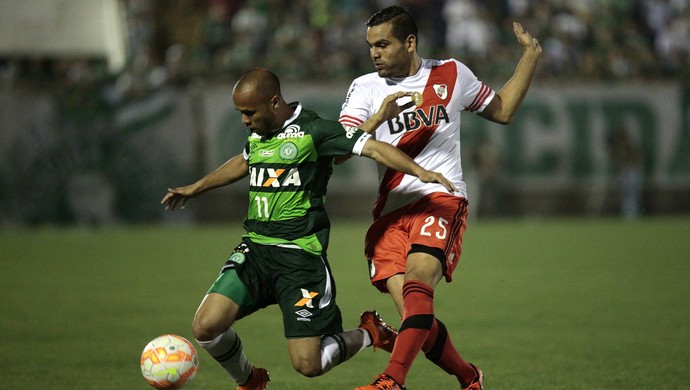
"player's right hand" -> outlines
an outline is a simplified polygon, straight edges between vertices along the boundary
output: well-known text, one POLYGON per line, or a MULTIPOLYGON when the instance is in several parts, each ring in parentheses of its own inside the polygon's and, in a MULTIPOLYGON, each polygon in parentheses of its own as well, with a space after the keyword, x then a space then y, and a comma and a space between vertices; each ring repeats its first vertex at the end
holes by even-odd
POLYGON ((407 102, 401 105, 398 104, 397 100, 403 97, 409 96, 410 97, 416 93, 414 92, 404 92, 400 91, 391 94, 385 97, 381 105, 379 110, 376 115, 381 115, 381 123, 399 116, 398 115, 402 112, 407 109, 415 105, 414 101, 407 102))
POLYGON ((191 186, 183 186, 185 187, 169 188, 168 192, 161 201, 160 203, 165 206, 165 210, 173 211, 177 206, 181 201, 180 208, 184 209, 187 201, 189 198, 194 197, 194 193, 192 191, 191 186))
POLYGON ((426 170, 418 176, 421 181, 427 183, 437 183, 441 184, 452 194, 458 191, 455 185, 441 174, 436 172, 426 170))

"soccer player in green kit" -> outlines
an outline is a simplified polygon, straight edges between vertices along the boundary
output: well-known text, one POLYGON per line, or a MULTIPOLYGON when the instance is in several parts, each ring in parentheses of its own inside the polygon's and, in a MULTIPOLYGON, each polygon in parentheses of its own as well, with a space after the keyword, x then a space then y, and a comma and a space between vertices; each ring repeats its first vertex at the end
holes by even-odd
POLYGON ((242 122, 250 131, 243 153, 233 157, 221 166, 193 184, 170 189, 161 202, 169 211, 206 191, 232 183, 249 176, 249 209, 243 225, 247 232, 230 256, 219 276, 207 292, 195 315, 192 330, 197 341, 229 374, 241 389, 263 390, 270 379, 266 369, 255 367, 248 362, 239 337, 230 326, 236 321, 272 304, 278 304, 281 308, 290 359, 296 371, 308 377, 322 375, 369 345, 382 346, 396 333, 376 315, 356 329, 343 331, 341 314, 335 299, 335 286, 326 255, 330 229, 330 223, 324 205, 327 184, 331 175, 334 157, 354 154, 368 157, 388 167, 418 177, 421 181, 440 183, 453 193, 456 189, 443 175, 423 169, 405 154, 389 144, 374 140, 365 130, 377 127, 412 104, 398 105, 397 100, 412 93, 396 92, 384 100, 378 113, 358 128, 348 128, 334 120, 326 120, 296 103, 285 103, 277 76, 268 70, 259 68, 245 72, 234 86, 232 96, 235 107, 241 114, 242 122))

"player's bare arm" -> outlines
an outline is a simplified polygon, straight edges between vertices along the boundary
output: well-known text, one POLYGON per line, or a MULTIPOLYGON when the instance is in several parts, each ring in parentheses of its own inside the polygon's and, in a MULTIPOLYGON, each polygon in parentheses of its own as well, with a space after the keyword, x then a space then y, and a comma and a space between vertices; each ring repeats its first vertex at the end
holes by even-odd
MULTIPOLYGON (((417 101, 421 106, 421 96, 418 92, 404 92, 400 91, 389 95, 384 99, 378 111, 359 127, 362 130, 368 133, 372 133, 385 122, 398 116, 402 112, 408 108, 413 106, 417 101), (398 99, 405 97, 406 96, 411 96, 412 100, 401 105, 398 104, 398 99), (412 95, 420 95, 419 97, 414 96, 412 95)), ((339 156, 335 158, 335 164, 341 164, 348 160, 351 156, 339 156)))
POLYGON ((233 183, 247 176, 249 167, 242 154, 235 156, 219 167, 215 170, 193 184, 174 188, 169 188, 167 193, 161 201, 166 210, 174 210, 179 203, 183 209, 188 199, 196 197, 209 190, 233 183))
POLYGON ((539 59, 542 53, 542 49, 537 39, 531 36, 529 32, 525 31, 520 23, 514 22, 513 25, 515 34, 520 44, 524 50, 523 54, 517 66, 513 76, 495 96, 489 104, 479 115, 489 120, 502 124, 507 124, 511 123, 529 88, 539 59))
POLYGON ((437 183, 442 184, 451 194, 457 191, 455 185, 439 173, 427 170, 418 165, 415 161, 406 154, 390 144, 372 139, 368 139, 362 151, 362 155, 373 159, 379 163, 389 168, 418 177, 422 182, 429 183, 437 183))

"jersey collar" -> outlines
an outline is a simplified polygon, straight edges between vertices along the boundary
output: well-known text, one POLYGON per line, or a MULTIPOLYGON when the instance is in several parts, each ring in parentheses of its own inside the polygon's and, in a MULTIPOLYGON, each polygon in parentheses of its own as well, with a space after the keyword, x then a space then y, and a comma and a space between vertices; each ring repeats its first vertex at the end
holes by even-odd
POLYGON ((288 104, 289 106, 294 108, 293 114, 285 121, 281 127, 267 135, 259 138, 265 140, 272 139, 272 137, 284 130, 284 129, 294 121, 295 121, 300 114, 302 109, 302 105, 298 102, 293 102, 288 104))
POLYGON ((290 124, 297 119, 297 117, 301 114, 302 106, 299 102, 290 102, 289 106, 294 108, 294 111, 292 115, 286 120, 281 128, 281 130, 285 128, 290 124))

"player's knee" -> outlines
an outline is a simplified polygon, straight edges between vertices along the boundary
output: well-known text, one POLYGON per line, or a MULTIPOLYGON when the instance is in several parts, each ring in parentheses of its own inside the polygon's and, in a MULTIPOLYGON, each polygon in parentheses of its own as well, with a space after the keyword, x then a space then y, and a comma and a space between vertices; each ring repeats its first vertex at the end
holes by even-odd
POLYGON ((293 361, 293 366, 296 371, 306 377, 316 377, 321 375, 322 371, 320 364, 315 364, 314 362, 310 362, 306 360, 300 360, 294 363, 293 361))
POLYGON ((218 336, 219 334, 223 332, 223 329, 219 329, 219 327, 207 318, 204 316, 195 316, 195 317, 192 323, 192 333, 195 339, 201 341, 208 341, 212 340, 218 336))
POLYGON ((438 256, 423 252, 412 252, 408 254, 407 270, 406 268, 405 280, 417 280, 432 287, 432 288, 439 282, 443 275, 443 262, 438 256))

